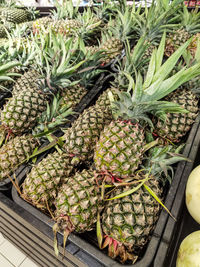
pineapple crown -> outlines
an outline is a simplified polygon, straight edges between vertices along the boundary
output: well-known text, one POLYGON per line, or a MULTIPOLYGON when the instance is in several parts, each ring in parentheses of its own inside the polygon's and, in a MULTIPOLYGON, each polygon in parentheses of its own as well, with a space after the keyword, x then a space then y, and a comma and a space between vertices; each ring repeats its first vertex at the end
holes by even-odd
POLYGON ((145 40, 145 37, 141 37, 136 44, 133 49, 131 49, 130 42, 127 40, 124 45, 125 45, 125 52, 123 57, 121 58, 117 58, 115 62, 115 67, 118 71, 118 75, 117 79, 112 82, 113 87, 119 87, 120 85, 120 89, 125 90, 127 89, 129 82, 128 78, 123 74, 125 73, 129 73, 131 77, 135 76, 136 71, 140 71, 141 73, 145 72, 148 65, 147 63, 149 60, 148 56, 145 59, 144 55, 150 44, 145 40), (123 72, 120 71, 123 70, 123 72))
POLYGON ((39 69, 42 75, 40 75, 44 78, 39 80, 40 86, 45 93, 51 93, 55 94, 59 91, 70 86, 72 86, 81 80, 89 80, 101 72, 97 68, 99 61, 102 56, 102 52, 98 52, 92 55, 87 53, 84 48, 85 47, 83 41, 79 38, 75 40, 72 38, 65 40, 62 35, 54 33, 50 31, 45 37, 40 40, 37 64, 37 69, 39 69))
POLYGON ((178 60, 189 44, 191 40, 188 41, 183 45, 171 56, 162 64, 166 36, 164 33, 161 42, 158 48, 153 51, 148 68, 147 74, 143 81, 143 79, 140 73, 136 73, 136 77, 135 82, 129 73, 121 72, 129 79, 129 83, 127 92, 119 92, 119 101, 114 101, 110 93, 111 104, 113 111, 113 115, 115 118, 119 118, 131 120, 134 122, 143 121, 147 122, 152 128, 153 126, 152 122, 147 114, 151 114, 158 117, 164 121, 166 118, 166 113, 172 112, 173 113, 182 112, 186 113, 187 111, 175 103, 164 101, 158 101, 167 95, 178 88, 182 84, 195 77, 200 75, 200 63, 196 63, 194 66, 187 68, 186 66, 174 75, 168 77, 178 60))
POLYGON ((168 0, 163 1, 159 0, 155 0, 157 1, 153 1, 150 7, 145 6, 145 8, 143 12, 141 12, 141 6, 134 14, 134 33, 135 31, 137 37, 139 38, 143 36, 150 42, 156 45, 159 43, 161 38, 164 31, 168 31, 176 26, 177 16, 177 11, 180 7, 179 6, 180 1, 181 0, 173 1, 170 5, 168 0))
POLYGON ((95 15, 90 8, 87 8, 87 10, 84 10, 83 13, 79 13, 77 17, 77 20, 80 24, 81 25, 74 33, 78 38, 80 37, 84 40, 86 44, 91 42, 94 38, 94 35, 98 34, 98 32, 101 32, 101 27, 102 21, 95 16, 95 15))
POLYGON ((55 0, 54 3, 55 8, 56 6, 56 10, 51 11, 52 14, 51 17, 56 20, 65 19, 76 19, 79 13, 79 8, 80 0, 78 2, 75 7, 72 0, 63 0, 62 3, 62 4, 57 1, 59 0, 55 0))
MULTIPOLYGON (((171 183, 172 178, 173 179, 174 175, 174 171, 172 165, 180 161, 184 161, 189 160, 180 154, 184 146, 184 144, 183 144, 179 146, 178 147, 170 145, 164 146, 159 145, 149 149, 145 159, 144 158, 143 165, 140 167, 143 169, 148 173, 149 171, 156 179, 156 177, 164 184, 165 184, 167 180, 171 183)), ((153 140, 154 140, 151 133, 149 133, 147 137, 148 141, 153 140)))
POLYGON ((198 8, 191 11, 190 12, 184 4, 183 3, 181 11, 180 9, 179 12, 179 24, 178 26, 184 29, 188 32, 193 34, 198 33, 200 32, 200 13, 198 12, 198 8))
POLYGON ((47 109, 41 115, 37 120, 37 124, 35 128, 33 129, 32 134, 36 136, 36 137, 40 137, 55 132, 58 128, 60 126, 64 124, 68 121, 67 117, 74 114, 73 110, 69 107, 71 106, 62 103, 62 99, 63 98, 58 95, 54 96, 52 101, 51 104, 47 103, 47 109))
POLYGON ((93 6, 93 10, 97 18, 100 19, 106 23, 107 22, 112 18, 114 18, 116 16, 115 9, 116 11, 116 6, 115 2, 112 2, 108 0, 104 1, 103 0, 101 4, 97 6, 93 6))
MULTIPOLYGON (((185 51, 183 54, 183 59, 177 64, 172 72, 173 74, 179 71, 186 66, 187 66, 187 68, 191 67, 198 63, 200 63, 200 38, 197 39, 197 44, 196 51, 194 56, 192 56, 189 49, 185 50, 185 51)), ((187 83, 182 84, 181 88, 184 89, 190 90, 195 94, 199 95, 200 93, 200 88, 199 75, 195 77, 186 82, 187 83)))
POLYGON ((130 12, 130 7, 127 7, 124 13, 123 13, 119 10, 117 10, 117 15, 115 19, 116 20, 110 20, 108 23, 106 30, 107 35, 113 36, 114 37, 122 41, 123 42, 128 39, 132 39, 133 37, 133 27, 134 21, 133 16, 133 12, 130 12))
MULTIPOLYGON (((0 69, 0 82, 9 81, 13 81, 13 82, 15 81, 11 78, 15 76, 17 77, 21 76, 20 75, 16 73, 10 72, 8 71, 15 67, 20 65, 20 63, 16 61, 8 62, 10 61, 5 61, 6 54, 2 55, 4 56, 0 56, 0 60, 1 64, 0 69)), ((0 84, 0 91, 1 89, 5 90, 6 89, 7 91, 7 88, 6 88, 0 84)))
POLYGON ((15 34, 16 35, 13 35, 8 33, 7 32, 8 40, 4 47, 0 47, 0 55, 2 55, 6 54, 8 60, 11 61, 16 61, 20 62, 20 64, 19 68, 23 70, 24 70, 34 63, 36 57, 38 53, 38 47, 34 46, 32 41, 32 37, 31 35, 29 39, 27 38, 21 37, 21 31, 16 29, 15 34))

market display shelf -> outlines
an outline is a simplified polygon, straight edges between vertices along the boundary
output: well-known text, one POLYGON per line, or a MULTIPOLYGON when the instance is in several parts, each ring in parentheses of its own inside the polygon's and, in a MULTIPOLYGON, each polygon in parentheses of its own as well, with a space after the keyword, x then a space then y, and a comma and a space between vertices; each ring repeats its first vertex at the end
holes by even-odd
MULTIPOLYGON (((58 258, 55 256, 53 246, 53 234, 50 228, 43 223, 31 214, 22 208, 7 197, 4 194, 0 193, 0 230, 4 236, 14 243, 17 247, 25 252, 35 261, 41 266, 48 267, 73 266, 82 267, 89 266, 84 264, 81 260, 81 251, 78 246, 69 242, 67 244, 64 259, 62 253, 62 249, 63 248, 59 247, 60 254, 58 258)), ((58 238, 61 242, 62 239, 58 234, 58 238)), ((88 262, 90 262, 90 259, 88 255, 88 262)), ((95 265, 90 264, 91 267, 95 265)))

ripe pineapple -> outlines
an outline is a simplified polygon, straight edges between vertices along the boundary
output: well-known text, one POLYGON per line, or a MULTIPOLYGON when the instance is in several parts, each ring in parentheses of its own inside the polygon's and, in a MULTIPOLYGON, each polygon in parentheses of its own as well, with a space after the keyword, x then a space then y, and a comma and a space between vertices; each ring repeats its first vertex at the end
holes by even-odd
POLYGON ((56 198, 58 191, 58 186, 62 184, 63 180, 72 175, 73 175, 75 164, 72 157, 65 153, 59 154, 57 151, 51 154, 50 154, 36 165, 34 165, 30 172, 26 177, 22 185, 23 191, 22 197, 26 200, 30 202, 35 206, 42 209, 47 209, 47 202, 50 208, 53 200, 56 198))
POLYGON ((71 19, 69 20, 57 20, 49 23, 49 27, 54 33, 58 33, 62 34, 66 36, 72 36, 75 32, 76 31, 81 27, 81 24, 76 20, 71 19))
POLYGON ((63 104, 71 105, 69 106, 74 107, 80 102, 80 101, 82 98, 87 92, 86 88, 84 87, 80 84, 75 84, 77 85, 71 86, 62 92, 63 102, 62 100, 63 104))
MULTIPOLYGON (((110 257, 115 258, 118 256, 123 263, 128 259, 134 262, 137 260, 138 249, 142 249, 147 242, 149 241, 151 233, 157 221, 160 209, 159 204, 146 189, 146 188, 142 186, 133 193, 120 198, 109 200, 102 215, 102 228, 106 238, 103 247, 109 245, 108 252, 110 257)), ((182 146, 175 149, 173 146, 156 146, 149 150, 143 166, 141 166, 142 171, 131 178, 139 180, 149 177, 145 184, 161 199, 162 197, 162 186, 164 186, 168 180, 172 179, 171 165, 181 160, 186 160, 183 156, 176 153, 180 151, 182 146)), ((120 194, 130 190, 137 186, 137 184, 117 187, 108 198, 113 198, 120 194)))
POLYGON ((115 100, 119 99, 118 98, 118 90, 116 88, 112 87, 107 89, 98 97, 98 98, 95 104, 95 106, 101 109, 102 109, 103 112, 106 112, 111 114, 111 119, 112 117, 111 106, 111 102, 109 98, 108 93, 111 92, 114 97, 115 100))
MULTIPOLYGON (((180 48, 175 55, 171 57, 169 62, 173 60, 173 64, 163 64, 159 62, 160 66, 160 70, 152 69, 153 66, 156 61, 156 53, 160 53, 159 49, 154 51, 152 55, 152 59, 154 63, 150 63, 146 78, 151 72, 151 81, 142 81, 142 78, 139 74, 136 79, 136 83, 130 80, 130 84, 134 84, 134 91, 132 95, 131 92, 122 92, 119 94, 120 100, 113 103, 113 115, 115 119, 110 124, 105 126, 96 145, 94 159, 97 170, 107 174, 115 178, 128 178, 133 175, 141 162, 143 158, 145 139, 145 130, 147 126, 147 122, 152 128, 152 122, 146 113, 156 114, 159 118, 164 113, 170 113, 187 112, 177 104, 165 101, 158 101, 171 92, 184 82, 184 79, 180 80, 178 84, 165 88, 166 77, 177 62, 176 55, 181 56, 188 43, 180 48), (163 80, 157 86, 156 82, 158 78, 163 80), (163 70, 162 77, 160 71, 163 70)), ((198 74, 190 68, 191 72, 189 74, 188 70, 183 69, 178 75, 180 77, 187 70, 187 80, 198 74)), ((173 82, 176 78, 177 74, 171 76, 168 80, 173 82)), ((162 48, 165 43, 165 36, 164 34, 160 45, 162 48)), ((199 63, 195 66, 199 69, 199 63)), ((118 72, 117 77, 120 76, 118 72)))
MULTIPOLYGON (((120 256, 120 260, 124 262, 128 259, 134 263, 137 259, 137 255, 134 255, 134 250, 143 247, 147 242, 158 218, 160 209, 159 205, 156 201, 145 188, 141 187, 136 191, 132 194, 119 199, 109 200, 102 215, 102 228, 107 240, 105 241, 104 248, 109 243, 108 255, 113 258, 120 256)), ((158 181, 154 179, 149 179, 146 183, 154 192, 160 199, 162 191, 159 187, 158 181)), ((117 187, 110 196, 111 199, 116 196, 134 188, 134 186, 129 186, 117 187)))
POLYGON ((64 135, 64 139, 66 142, 64 146, 64 148, 69 154, 73 154, 79 157, 81 158, 79 159, 85 160, 91 158, 92 156, 93 151, 97 141, 98 141, 100 134, 100 133, 103 129, 105 125, 109 123, 111 119, 109 114, 107 112, 103 112, 101 108, 97 108, 96 106, 92 106, 85 110, 73 124, 72 127, 68 130, 66 135, 64 135))
POLYGON ((35 138, 31 135, 22 135, 24 136, 16 137, 14 138, 9 141, 0 148, 0 180, 2 180, 8 177, 16 168, 20 163, 33 153, 34 150, 38 144, 38 142, 36 138, 35 138))
POLYGON ((200 25, 199 21, 200 15, 198 11, 199 10, 193 10, 190 12, 184 4, 183 7, 183 11, 180 12, 180 16, 179 21, 180 25, 179 29, 174 29, 171 33, 170 32, 166 41, 165 54, 166 56, 170 56, 177 48, 183 44, 189 39, 193 36, 193 40, 191 43, 188 47, 188 50, 194 55, 196 50, 197 44, 197 39, 199 39, 200 25))
POLYGON ((22 75, 17 81, 14 85, 12 91, 12 96, 17 95, 22 91, 26 91, 35 87, 36 86, 36 82, 40 75, 39 74, 36 70, 32 69, 30 69, 22 75))
POLYGON ((70 78, 81 65, 83 61, 79 63, 76 62, 72 68, 70 59, 72 60, 74 54, 70 54, 67 63, 65 62, 66 50, 67 48, 72 49, 73 45, 71 38, 65 42, 62 38, 62 50, 60 51, 59 43, 55 43, 53 52, 52 50, 49 56, 49 53, 48 49, 51 50, 49 46, 41 56, 42 58, 46 52, 47 53, 44 62, 46 62, 46 57, 52 63, 53 60, 54 64, 51 68, 44 67, 44 72, 41 76, 40 79, 31 85, 32 88, 28 88, 26 91, 22 90, 19 94, 14 94, 12 98, 7 102, 2 111, 1 116, 2 125, 7 129, 14 133, 22 134, 23 133, 31 130, 35 125, 37 119, 46 108, 46 103, 51 101, 53 94, 56 94, 58 90, 61 92, 62 88, 66 87, 70 85, 70 78), (60 72, 62 69, 63 73, 60 72))
POLYGON ((53 20, 51 17, 47 16, 45 17, 39 18, 33 22, 32 27, 33 27, 32 30, 33 28, 33 33, 39 33, 41 30, 46 29, 47 29, 47 28, 50 22, 51 24, 53 20))
POLYGON ((15 134, 21 134, 27 132, 29 132, 36 124, 36 118, 42 114, 42 112, 46 110, 47 102, 48 99, 46 95, 38 92, 32 88, 31 88, 27 91, 21 91, 20 93, 9 99, 9 101, 5 104, 1 113, 1 120, 2 124, 7 130, 12 132, 15 134))
POLYGON ((31 16, 30 12, 27 10, 15 8, 8 8, 1 11, 1 18, 5 21, 16 23, 18 24, 19 23, 25 22, 29 20, 30 20, 30 16, 31 16))
POLYGON ((56 211, 56 223, 53 228, 56 233, 59 230, 63 231, 66 238, 73 230, 80 233, 94 229, 95 224, 97 220, 97 213, 102 210, 103 206, 100 187, 97 184, 94 172, 91 170, 83 170, 82 172, 78 172, 73 176, 68 179, 66 183, 65 183, 59 188, 59 192, 57 196, 55 201, 56 211))
POLYGON ((186 88, 182 88, 177 90, 169 95, 165 98, 167 101, 171 101, 178 104, 190 112, 188 113, 176 113, 178 114, 169 113, 167 114, 167 118, 165 122, 158 120, 155 126, 155 132, 159 134, 161 136, 172 141, 173 142, 179 142, 181 138, 187 134, 187 133, 191 128, 197 116, 199 111, 198 102, 199 102, 197 97, 190 89, 189 91, 187 87, 186 88))

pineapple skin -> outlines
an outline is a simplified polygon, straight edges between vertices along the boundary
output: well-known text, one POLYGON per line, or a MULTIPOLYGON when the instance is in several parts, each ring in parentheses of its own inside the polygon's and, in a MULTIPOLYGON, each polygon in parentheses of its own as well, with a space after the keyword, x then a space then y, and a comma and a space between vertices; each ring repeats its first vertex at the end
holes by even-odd
MULTIPOLYGON (((122 198, 111 200, 108 201, 106 206, 102 214, 102 228, 105 235, 117 241, 119 246, 124 246, 128 252, 134 252, 134 249, 140 249, 148 242, 151 233, 159 216, 160 207, 158 203, 150 194, 144 187, 140 187, 138 190, 131 194, 122 198)), ((146 183, 154 192, 159 198, 162 192, 158 185, 158 181, 152 177, 146 183)), ((116 190, 111 193, 110 198, 125 192, 135 187, 133 186, 125 186, 116 188, 116 190)), ((115 258, 116 254, 111 253, 111 257, 115 258)))
POLYGON ((78 118, 64 136, 66 142, 63 148, 64 148, 67 153, 76 155, 78 157, 83 161, 89 159, 93 158, 93 153, 96 143, 98 140, 101 132, 106 124, 108 124, 111 120, 110 114, 106 112, 103 112, 101 108, 97 108, 96 106, 92 106, 85 110, 78 118))
POLYGON ((12 22, 15 23, 21 23, 25 22, 29 20, 30 13, 28 11, 21 9, 13 8, 11 9, 10 8, 2 10, 1 15, 2 18, 6 21, 12 22))
POLYGON ((115 177, 122 178, 128 178, 133 175, 135 171, 138 167, 141 162, 143 153, 144 153, 145 137, 143 129, 137 124, 132 124, 131 122, 123 121, 112 121, 109 125, 105 127, 101 134, 96 146, 94 155, 94 159, 95 165, 97 170, 101 172, 105 172, 115 177))
POLYGON ((101 192, 100 188, 97 184, 95 176, 94 171, 90 170, 83 170, 80 174, 78 172, 59 188, 59 192, 55 201, 57 222, 60 229, 64 230, 70 227, 77 232, 80 233, 94 229, 94 225, 97 220, 97 215, 98 211, 101 211, 103 207, 103 203, 101 199, 101 192))
POLYGON ((74 108, 81 100, 82 99, 85 94, 86 96, 87 91, 85 87, 84 87, 79 84, 76 85, 72 86, 71 86, 67 88, 62 90, 62 95, 63 99, 62 104, 67 104, 74 108))
POLYGON ((11 98, 9 100, 5 105, 2 111, 1 116, 2 125, 7 129, 11 130, 14 134, 22 134, 29 131, 35 126, 37 122, 37 118, 42 112, 46 110, 47 104, 47 99, 45 95, 41 93, 40 93, 33 89, 29 89, 28 91, 21 91, 18 95, 14 96, 11 98))
POLYGON ((35 138, 31 135, 24 135, 22 136, 18 136, 12 139, 5 144, 0 148, 0 180, 7 178, 8 178, 8 174, 9 176, 21 162, 25 160, 28 156, 32 155, 32 154, 38 143, 37 139, 35 138))
POLYGON ((166 138, 172 141, 173 142, 179 142, 183 136, 185 136, 187 133, 191 128, 198 114, 199 109, 198 106, 198 100, 196 95, 186 88, 187 89, 181 89, 177 90, 173 93, 170 94, 165 100, 170 101, 178 104, 190 112, 188 113, 169 113, 167 114, 167 118, 165 122, 158 120, 156 124, 155 125, 155 132, 162 137, 166 138))
POLYGON ((181 28, 169 34, 166 40, 165 54, 168 58, 169 57, 182 45, 189 39, 192 37, 192 34, 187 31, 183 28, 181 28))
POLYGON ((100 50, 105 50, 104 54, 106 54, 106 58, 104 59, 103 60, 104 63, 107 64, 113 59, 114 59, 121 54, 123 47, 122 41, 117 38, 113 37, 105 41, 103 41, 100 47, 100 50))
POLYGON ((36 87, 37 86, 36 81, 38 77, 39 79, 39 74, 36 70, 32 69, 30 69, 21 76, 14 85, 12 90, 12 94, 14 97, 14 95, 16 96, 23 91, 27 91, 36 87))
POLYGON ((46 209, 46 200, 51 208, 52 203, 56 197, 58 192, 58 187, 62 182, 62 181, 68 177, 73 173, 75 166, 72 162, 72 158, 68 155, 64 153, 60 154, 57 152, 53 152, 55 153, 50 154, 31 169, 31 172, 27 176, 22 185, 23 191, 23 197, 34 205, 42 209, 46 209))

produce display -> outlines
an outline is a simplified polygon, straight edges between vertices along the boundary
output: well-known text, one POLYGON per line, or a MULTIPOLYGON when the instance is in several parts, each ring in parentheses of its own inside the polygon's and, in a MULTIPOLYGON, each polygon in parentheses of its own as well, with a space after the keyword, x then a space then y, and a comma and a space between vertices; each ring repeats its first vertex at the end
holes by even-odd
POLYGON ((199 112, 200 40, 199 14, 196 10, 189 12, 181 0, 167 1, 156 0, 149 8, 131 5, 124 1, 105 1, 100 6, 89 7, 80 12, 78 6, 74 7, 72 1, 63 1, 61 6, 57 1, 56 8, 49 16, 41 18, 35 9, 27 9, 5 4, 0 8, 1 27, 0 54, 0 94, 6 91, 10 93, 10 97, 5 99, 0 111, 0 182, 12 176, 22 163, 29 163, 31 167, 20 187, 15 184, 21 198, 51 217, 55 222, 52 230, 55 237, 55 254, 58 254, 56 234, 59 230, 63 235, 64 247, 70 233, 74 232, 78 234, 96 230, 96 245, 110 257, 121 263, 133 264, 143 256, 163 207, 169 212, 164 205, 166 190, 173 179, 176 163, 182 160, 187 160, 181 153, 187 136, 199 112), (81 114, 77 114, 76 106, 93 87, 102 73, 109 77, 104 91, 81 114), (46 151, 47 155, 36 163, 38 155, 46 151), (68 128, 70 116, 78 116, 68 128))

